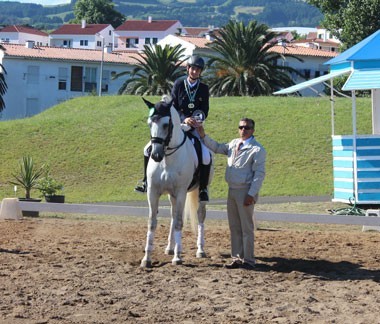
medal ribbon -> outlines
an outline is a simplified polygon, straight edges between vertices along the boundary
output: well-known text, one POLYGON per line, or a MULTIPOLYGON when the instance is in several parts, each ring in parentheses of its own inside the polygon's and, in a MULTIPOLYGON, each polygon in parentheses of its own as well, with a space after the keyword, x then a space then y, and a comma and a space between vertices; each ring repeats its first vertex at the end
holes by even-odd
POLYGON ((190 87, 186 79, 185 78, 184 83, 186 92, 189 99, 190 103, 194 103, 195 101, 195 97, 200 83, 198 79, 197 84, 197 85, 195 90, 191 91, 190 88, 190 87))

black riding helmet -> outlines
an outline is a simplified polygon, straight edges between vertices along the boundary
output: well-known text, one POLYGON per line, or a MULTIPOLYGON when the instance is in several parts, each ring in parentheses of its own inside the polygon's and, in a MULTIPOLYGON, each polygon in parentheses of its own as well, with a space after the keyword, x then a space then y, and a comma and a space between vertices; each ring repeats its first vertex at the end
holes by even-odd
POLYGON ((203 59, 199 56, 197 55, 193 55, 188 59, 187 66, 194 66, 200 68, 202 70, 204 69, 205 63, 203 59))

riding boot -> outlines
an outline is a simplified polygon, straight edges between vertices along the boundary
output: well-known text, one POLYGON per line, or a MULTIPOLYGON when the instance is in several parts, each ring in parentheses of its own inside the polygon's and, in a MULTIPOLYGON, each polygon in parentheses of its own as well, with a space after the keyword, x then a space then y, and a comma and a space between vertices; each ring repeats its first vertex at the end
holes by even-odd
POLYGON ((140 182, 135 188, 134 190, 135 192, 144 193, 147 191, 147 167, 149 160, 149 155, 148 157, 144 155, 144 177, 140 182))
POLYGON ((205 202, 209 201, 207 186, 208 186, 210 173, 211 167, 211 161, 210 164, 206 165, 201 164, 200 167, 200 175, 199 194, 199 200, 201 201, 205 201, 205 202))

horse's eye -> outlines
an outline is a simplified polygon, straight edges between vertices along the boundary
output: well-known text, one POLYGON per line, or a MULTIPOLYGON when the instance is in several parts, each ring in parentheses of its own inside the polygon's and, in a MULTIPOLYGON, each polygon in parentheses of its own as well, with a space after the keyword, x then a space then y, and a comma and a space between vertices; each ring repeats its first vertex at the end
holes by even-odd
POLYGON ((166 123, 164 124, 163 125, 163 129, 167 130, 169 126, 169 125, 170 124, 166 123))

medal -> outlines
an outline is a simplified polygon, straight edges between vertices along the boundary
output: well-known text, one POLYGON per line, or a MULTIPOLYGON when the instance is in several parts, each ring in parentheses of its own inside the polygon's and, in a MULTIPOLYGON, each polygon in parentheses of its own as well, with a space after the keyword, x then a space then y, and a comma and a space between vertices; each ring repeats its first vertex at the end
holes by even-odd
POLYGON ((184 80, 185 89, 189 100, 188 108, 190 109, 194 109, 195 106, 194 101, 195 103, 195 98, 199 85, 200 82, 198 80, 197 84, 197 88, 192 91, 191 90, 187 81, 188 80, 184 80))

